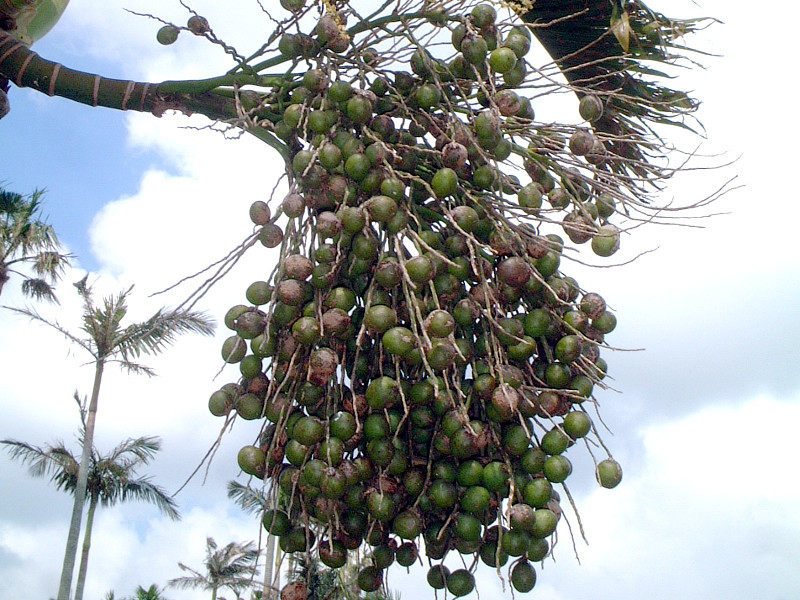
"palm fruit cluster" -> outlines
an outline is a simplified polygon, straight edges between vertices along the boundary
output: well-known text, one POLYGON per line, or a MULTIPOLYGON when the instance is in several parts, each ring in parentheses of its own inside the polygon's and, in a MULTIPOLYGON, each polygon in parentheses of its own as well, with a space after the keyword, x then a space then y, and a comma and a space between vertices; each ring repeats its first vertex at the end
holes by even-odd
MULTIPOLYGON (((599 440, 590 413, 608 368, 600 350, 617 323, 600 294, 585 290, 563 271, 569 246, 589 242, 596 255, 609 256, 619 247, 619 230, 612 224, 619 195, 601 167, 610 158, 591 131, 591 122, 603 113, 603 101, 586 94, 579 105, 584 126, 547 130, 534 122, 534 109, 524 87, 531 71, 525 59, 532 37, 522 23, 499 23, 494 7, 484 2, 457 18, 431 11, 426 23, 451 37, 450 59, 436 58, 417 44, 384 65, 381 48, 357 45, 345 26, 346 13, 324 13, 309 33, 285 33, 279 42, 281 54, 309 64, 271 103, 273 132, 288 146, 291 190, 276 208, 256 201, 249 212, 266 247, 281 247, 279 265, 271 278, 248 286, 245 303, 231 307, 224 320, 233 333, 223 344, 222 359, 238 365, 242 377, 211 394, 211 413, 261 422, 258 439, 238 453, 242 471, 274 483, 274 504, 263 516, 263 525, 286 553, 309 553, 331 568, 343 567, 349 552, 367 552, 356 582, 363 591, 377 590, 389 565, 428 564, 428 584, 458 597, 473 592, 478 561, 505 571, 515 591, 529 592, 537 581, 534 564, 548 556, 562 513, 562 487, 572 470, 568 449, 586 439, 599 440), (441 561, 451 552, 463 554, 468 568, 449 570, 441 561)), ((611 457, 596 463, 598 482, 609 489, 621 481, 621 468, 611 457)), ((280 0, 300 20, 304 2, 280 0)))

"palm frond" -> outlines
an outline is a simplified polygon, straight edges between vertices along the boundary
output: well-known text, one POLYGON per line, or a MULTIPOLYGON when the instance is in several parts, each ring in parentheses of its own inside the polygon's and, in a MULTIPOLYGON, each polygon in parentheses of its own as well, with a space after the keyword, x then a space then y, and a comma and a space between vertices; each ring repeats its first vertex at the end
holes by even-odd
POLYGON ((108 361, 117 363, 130 374, 145 375, 149 377, 153 377, 156 376, 156 371, 145 365, 127 360, 120 359, 118 360, 108 361))
POLYGON ((41 277, 47 277, 55 281, 59 280, 62 277, 72 255, 60 253, 54 250, 52 251, 46 251, 37 253, 32 262, 32 267, 35 273, 41 277))
POLYGON ((212 585, 203 575, 187 567, 181 563, 178 563, 180 568, 184 570, 187 570, 195 574, 194 576, 184 576, 171 579, 167 582, 168 587, 174 587, 180 589, 195 589, 199 588, 206 589, 211 589, 212 585))
POLYGON ((118 498, 119 502, 125 502, 129 500, 136 500, 155 505, 161 512, 172 520, 180 520, 181 516, 177 508, 177 504, 173 498, 161 487, 150 483, 150 478, 144 477, 134 480, 128 480, 121 488, 118 498))
POLYGON ((54 480, 61 471, 77 475, 78 461, 61 443, 55 446, 47 446, 43 448, 12 439, 0 440, 0 444, 6 445, 11 459, 19 461, 23 464, 27 464, 29 473, 34 477, 43 477, 49 475, 54 480))
POLYGON ((123 330, 115 341, 122 356, 127 359, 145 354, 155 355, 161 352, 167 347, 173 344, 181 333, 199 333, 205 335, 211 335, 214 331, 214 321, 203 313, 183 310, 175 310, 169 311, 159 310, 146 321, 130 325, 123 330))
POLYGON ((692 50, 677 41, 685 35, 699 30, 711 23, 713 19, 672 19, 650 9, 640 0, 624 3, 614 0, 538 0, 530 8, 519 10, 522 18, 530 24, 531 31, 552 58, 577 95, 596 94, 603 99, 605 106, 604 115, 592 125, 596 131, 606 136, 611 153, 623 159, 612 161, 608 168, 616 172, 646 175, 649 162, 648 146, 642 134, 654 125, 667 125, 692 129, 685 119, 698 108, 699 103, 684 92, 672 89, 664 82, 670 78, 663 69, 655 70, 647 67, 645 63, 676 66, 691 60, 686 56, 692 50))
POLYGON ((45 300, 59 305, 53 286, 46 280, 38 278, 24 278, 22 285, 22 290, 23 294, 36 300, 45 300))
POLYGON ((36 299, 56 300, 51 285, 60 278, 72 255, 59 252, 60 244, 53 228, 38 218, 40 202, 43 192, 37 191, 28 196, 0 189, 0 266, 5 273, 13 272, 24 276, 23 293, 36 299), (35 277, 30 277, 9 267, 17 263, 30 264, 35 277))
POLYGON ((4 308, 27 317, 33 321, 39 322, 57 331, 63 335, 71 342, 79 346, 96 358, 95 351, 88 342, 74 335, 56 321, 51 321, 42 316, 34 309, 29 307, 23 308, 4 306, 4 308))
POLYGON ((132 468, 140 464, 147 464, 153 459, 155 455, 161 448, 161 441, 159 437, 155 436, 144 436, 136 438, 129 438, 119 444, 107 454, 104 456, 103 460, 112 463, 118 463, 125 462, 127 455, 131 455, 134 461, 126 464, 127 468, 132 468))
POLYGON ((264 511, 267 505, 267 498, 264 492, 256 490, 248 486, 232 480, 227 483, 227 497, 235 501, 243 510, 249 513, 260 513, 264 511))

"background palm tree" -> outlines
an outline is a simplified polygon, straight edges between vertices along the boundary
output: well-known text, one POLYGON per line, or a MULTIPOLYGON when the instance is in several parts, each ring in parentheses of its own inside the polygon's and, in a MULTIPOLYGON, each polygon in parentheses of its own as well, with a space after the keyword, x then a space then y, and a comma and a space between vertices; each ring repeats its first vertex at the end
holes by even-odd
MULTIPOLYGON (((233 499, 246 512, 262 515, 268 506, 269 491, 257 490, 235 481, 229 481, 227 493, 229 498, 233 499)), ((267 533, 266 541, 264 575, 264 585, 262 597, 266 599, 276 597, 280 586, 280 572, 273 580, 276 544, 275 536, 267 533)))
MULTIPOLYGON (((149 463, 161 446, 159 438, 149 436, 127 439, 103 457, 93 447, 87 483, 87 494, 89 498, 89 505, 85 527, 80 567, 76 587, 75 600, 82 600, 87 568, 95 511, 98 505, 112 506, 119 502, 137 500, 155 504, 162 513, 175 520, 180 518, 174 500, 160 487, 151 483, 149 477, 135 477, 138 468, 149 463)), ((75 493, 78 480, 79 462, 75 455, 61 442, 43 447, 34 446, 21 441, 6 439, 0 442, 7 446, 11 458, 29 464, 29 472, 36 477, 49 476, 59 490, 75 493)), ((81 446, 84 438, 85 424, 82 409, 81 446)))
POLYGON ((160 590, 154 583, 148 588, 146 589, 139 585, 133 597, 132 595, 128 600, 168 600, 163 594, 163 590, 160 590))
POLYGON ((95 372, 92 392, 86 416, 82 451, 75 489, 75 496, 57 600, 68 600, 70 593, 80 531, 83 509, 87 493, 87 484, 102 377, 107 363, 116 362, 130 372, 155 375, 151 369, 135 361, 142 354, 157 354, 173 343, 181 333, 194 332, 209 335, 213 333, 213 321, 203 314, 182 309, 176 310, 160 309, 147 320, 122 327, 122 322, 128 311, 127 300, 132 291, 132 287, 116 295, 104 298, 100 305, 96 305, 92 297, 91 288, 87 283, 87 277, 74 284, 84 301, 81 329, 85 337, 73 334, 56 321, 50 321, 31 308, 11 310, 52 327, 92 356, 95 372))
POLYGON ((63 274, 65 268, 69 263, 70 255, 61 253, 58 240, 52 227, 39 219, 40 203, 44 191, 37 190, 28 196, 8 191, 0 186, 0 294, 13 273, 22 277, 22 292, 29 297, 57 302, 53 286, 63 274), (33 276, 21 270, 22 266, 28 266, 33 273, 33 276))
POLYGON ((186 566, 182 563, 178 563, 181 570, 188 571, 191 575, 176 578, 169 581, 167 586, 185 589, 194 589, 198 588, 211 591, 211 600, 216 600, 218 590, 225 588, 232 590, 239 597, 239 592, 251 586, 254 578, 258 573, 256 566, 258 553, 253 542, 241 543, 232 542, 220 549, 213 538, 207 537, 206 558, 204 562, 205 574, 186 566))
MULTIPOLYGON (((148 588, 146 589, 141 586, 138 586, 133 596, 122 599, 123 600, 168 600, 163 594, 163 590, 159 589, 154 583, 148 588)), ((109 590, 103 600, 115 600, 115 593, 109 590)))

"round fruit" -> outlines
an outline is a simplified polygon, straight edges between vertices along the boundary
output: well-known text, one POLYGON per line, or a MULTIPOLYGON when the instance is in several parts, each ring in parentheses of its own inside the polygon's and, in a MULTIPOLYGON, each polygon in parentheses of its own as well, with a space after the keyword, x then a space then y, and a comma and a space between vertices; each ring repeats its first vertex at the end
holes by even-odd
POLYGON ((619 249, 620 243, 620 230, 615 226, 610 224, 606 224, 599 227, 591 242, 591 246, 594 253, 602 257, 607 257, 612 255, 619 249))
POLYGON ((271 509, 264 512, 262 519, 262 524, 266 531, 275 536, 281 536, 287 533, 290 529, 290 522, 289 517, 284 511, 280 510, 271 509))
POLYGON ((549 553, 549 542, 544 538, 532 540, 530 547, 526 556, 528 560, 536 562, 543 560, 549 553))
POLYGON ((593 319, 591 324, 593 328, 604 334, 609 333, 615 329, 617 323, 617 319, 613 313, 606 311, 604 311, 601 315, 594 319, 593 319))
POLYGON ((529 547, 531 539, 528 533, 519 529, 511 529, 503 534, 501 541, 501 548, 510 556, 518 557, 525 555, 529 547))
POLYGON ((254 394, 250 393, 241 395, 236 401, 235 406, 238 415, 246 420, 254 420, 262 417, 262 412, 264 408, 264 404, 263 400, 254 394))
POLYGON ((534 588, 536 581, 536 572, 533 566, 528 561, 521 561, 514 565, 511 571, 511 583, 514 589, 522 593, 530 592, 534 588))
POLYGON ((383 346, 388 353, 398 356, 405 356, 416 347, 416 339, 413 333, 410 329, 403 327, 393 327, 385 332, 382 337, 382 342, 383 346))
POLYGON ((489 505, 491 500, 491 494, 487 488, 479 485, 474 485, 466 489, 462 495, 460 505, 463 510, 475 515, 482 515, 489 505))
POLYGON ((376 567, 372 566, 368 566, 361 569, 357 577, 357 582, 358 586, 362 591, 369 592, 377 591, 381 586, 383 582, 383 578, 382 571, 376 567))
POLYGON ((433 84, 424 84, 418 88, 414 96, 419 106, 424 109, 430 109, 435 107, 441 102, 441 92, 437 86, 433 84))
POLYGON ((243 359, 247 351, 247 345, 243 338, 237 335, 229 337, 223 342, 222 351, 222 357, 225 362, 230 363, 238 363, 243 359))
POLYGON ((452 483, 437 478, 431 485, 429 489, 429 493, 431 501, 435 506, 441 509, 448 509, 454 506, 458 498, 458 491, 456 486, 452 483))
POLYGON ((238 464, 242 471, 250 475, 258 477, 263 477, 266 469, 266 457, 263 451, 259 448, 255 446, 245 446, 238 451, 237 460, 238 464))
POLYGON ((543 473, 548 480, 553 483, 563 483, 571 473, 572 469, 571 461, 562 455, 553 455, 546 460, 543 466, 543 473))
POLYGON ((449 574, 446 582, 448 591, 456 597, 464 596, 469 594, 474 590, 475 584, 474 576, 467 569, 459 569, 449 574))
POLYGON ((575 439, 585 437, 591 429, 592 422, 590 417, 583 411, 573 411, 566 416, 562 425, 563 429, 571 438, 575 439))
POLYGON ((592 122, 597 120, 603 115, 603 102, 595 95, 589 94, 581 97, 579 104, 579 114, 584 120, 592 122))
POLYGON ((419 553, 416 544, 412 542, 405 542, 399 546, 395 554, 395 557, 398 564, 405 567, 411 567, 417 560, 419 553))
POLYGON ((208 404, 209 410, 214 416, 223 416, 227 415, 231 408, 232 404, 231 396, 226 392, 222 390, 219 390, 211 394, 208 404))
POLYGON ((209 32, 210 28, 208 21, 203 17, 199 15, 194 15, 188 19, 187 24, 187 28, 194 34, 199 36, 209 32))
POLYGON ((557 527, 558 517, 554 512, 546 508, 539 508, 534 513, 534 520, 531 532, 533 537, 539 539, 547 537, 553 533, 557 527))
MULTIPOLYGON (((479 36, 470 35, 461 42, 460 48, 466 62, 472 65, 479 66, 483 64, 488 53, 488 45, 485 39, 479 36)), ((467 73, 469 74, 471 69, 468 67, 467 73)))
POLYGON ((333 569, 341 568, 347 561, 347 548, 339 541, 335 540, 331 542, 324 541, 320 543, 319 552, 320 561, 327 566, 333 569))
POLYGON ((511 48, 505 47, 501 47, 493 50, 489 57, 489 64, 493 71, 503 74, 512 70, 516 65, 517 61, 517 57, 515 53, 511 48))
POLYGON ((471 15, 473 23, 477 28, 482 29, 491 25, 494 24, 497 15, 495 10, 490 4, 483 3, 474 7, 471 12, 471 15))
POLYGON ((570 438, 564 431, 559 428, 554 428, 544 434, 541 440, 541 447, 544 452, 550 455, 558 455, 563 453, 568 447, 570 442, 570 438))
POLYGON ((444 565, 434 565, 429 570, 426 577, 429 586, 435 589, 444 589, 446 585, 446 582, 450 574, 450 570, 444 565))
POLYGON ((456 173, 453 169, 447 167, 443 167, 435 173, 431 181, 431 187, 437 199, 441 199, 454 194, 457 191, 458 177, 456 173))
POLYGON ((416 511, 410 510, 406 510, 396 516, 393 522, 393 530, 401 539, 411 540, 415 539, 423 530, 423 523, 421 517, 416 511))
POLYGON ((462 513, 457 515, 454 526, 454 531, 461 540, 468 541, 476 541, 481 538, 482 528, 480 520, 474 516, 467 513, 462 513))
POLYGON ((329 421, 329 430, 331 435, 336 437, 345 442, 354 436, 357 430, 357 425, 355 417, 352 413, 344 411, 339 411, 332 416, 329 421))
POLYGON ((548 479, 544 478, 537 478, 528 482, 524 485, 522 493, 525 503, 535 508, 539 508, 543 507, 549 502, 552 497, 553 492, 552 485, 548 479))
POLYGON ((166 45, 170 45, 177 41, 180 31, 180 29, 172 25, 165 25, 158 30, 156 37, 159 44, 166 45))
POLYGON ((609 458, 602 461, 597 465, 596 472, 596 476, 598 481, 602 487, 609 489, 616 487, 620 482, 622 478, 622 470, 620 465, 613 459, 609 458))

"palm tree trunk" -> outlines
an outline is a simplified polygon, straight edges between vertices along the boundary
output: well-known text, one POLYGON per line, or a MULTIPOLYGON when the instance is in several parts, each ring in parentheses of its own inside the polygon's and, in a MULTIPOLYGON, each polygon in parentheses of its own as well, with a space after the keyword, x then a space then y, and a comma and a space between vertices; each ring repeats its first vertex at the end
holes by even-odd
POLYGON ((93 439, 99 394, 105 359, 100 357, 95 362, 96 367, 92 393, 88 411, 84 440, 75 493, 73 508, 63 564, 57 600, 69 600, 76 557, 83 510, 86 494, 90 458, 93 445, 93 439))
POLYGON ((10 278, 10 277, 7 273, 6 269, 4 267, 0 267, 0 294, 2 294, 2 290, 4 286, 4 285, 10 278))
POLYGON ((274 595, 272 587, 273 571, 273 564, 275 560, 275 536, 268 533, 267 535, 265 556, 264 579, 263 600, 270 600, 274 595))
POLYGON ((94 515, 98 500, 94 495, 90 498, 90 503, 87 515, 87 519, 85 527, 81 558, 76 586, 74 600, 82 600, 88 565, 88 560, 91 542, 91 538, 94 515))

